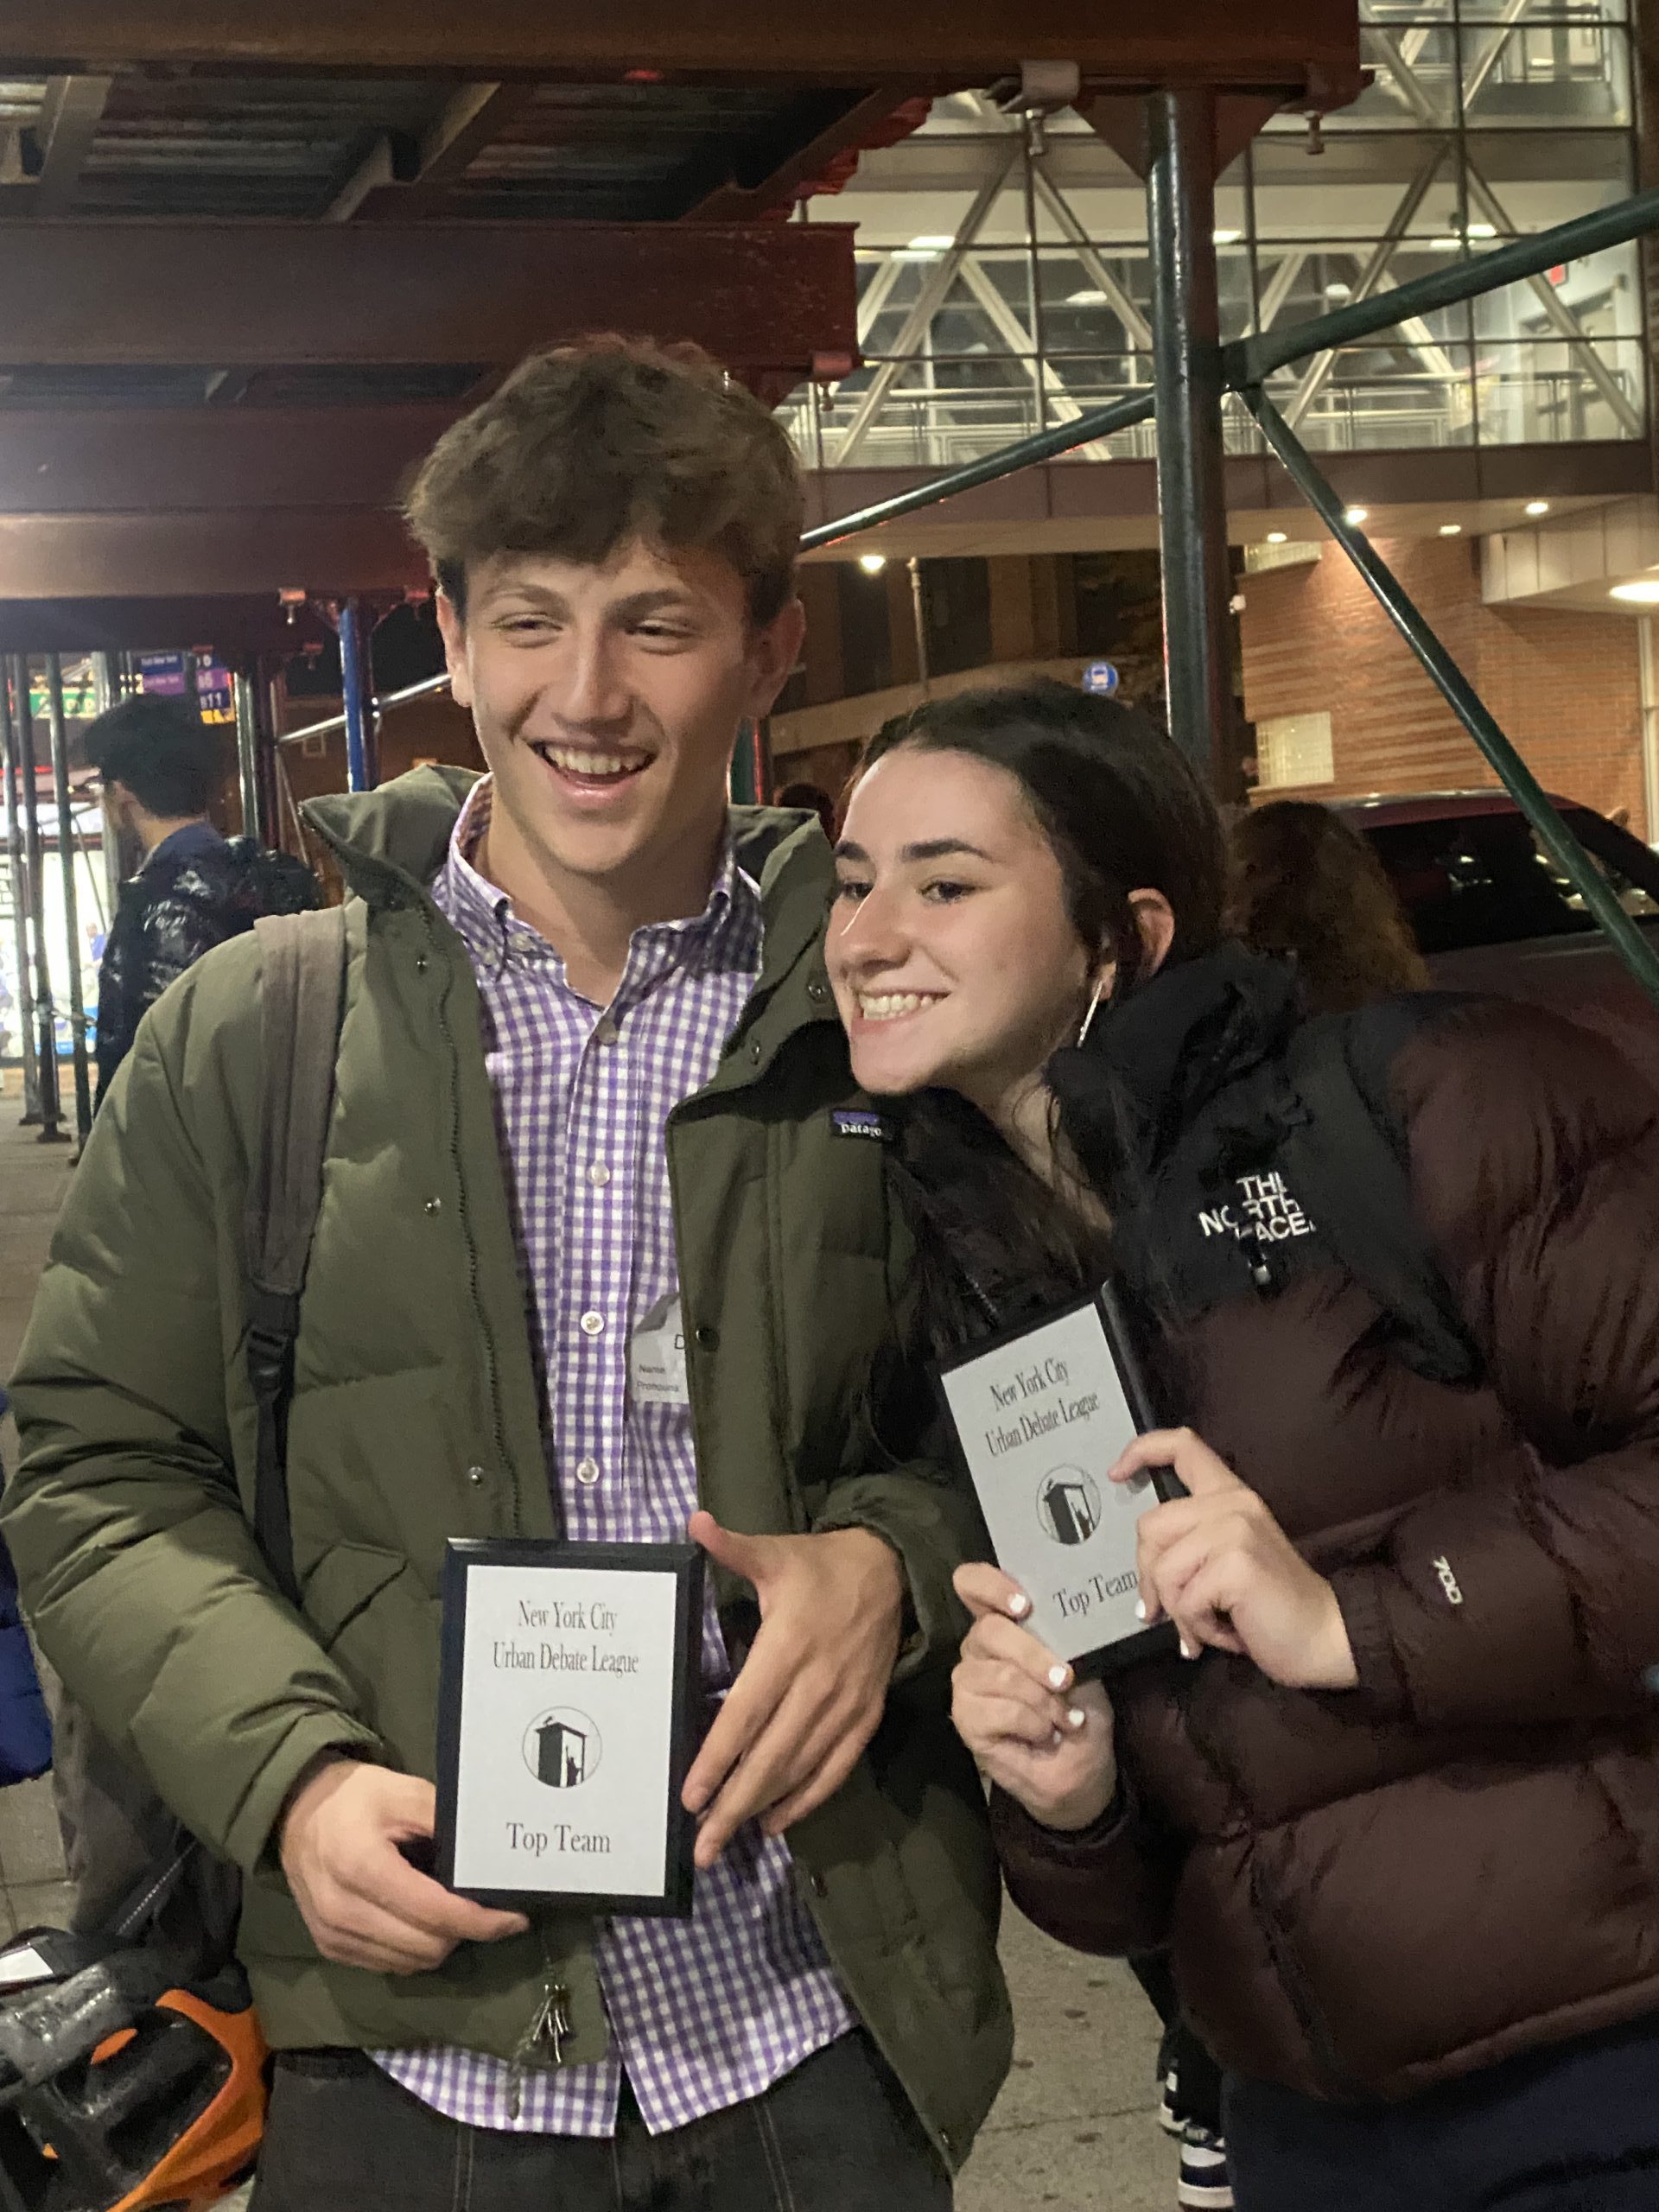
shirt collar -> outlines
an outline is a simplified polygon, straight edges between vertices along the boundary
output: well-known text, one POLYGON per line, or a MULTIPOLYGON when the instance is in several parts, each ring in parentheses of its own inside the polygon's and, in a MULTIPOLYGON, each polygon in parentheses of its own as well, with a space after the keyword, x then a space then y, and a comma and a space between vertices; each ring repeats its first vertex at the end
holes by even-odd
POLYGON ((183 862, 201 854, 223 849, 226 842, 214 825, 206 819, 184 824, 160 842, 147 856, 142 867, 147 868, 161 864, 183 862))
MULTIPOLYGON (((620 996, 628 996, 642 983, 671 968, 757 964, 760 936, 760 901, 758 884, 738 866, 729 821, 713 885, 703 911, 696 916, 643 925, 633 933, 628 967, 620 996)), ((480 873, 473 860, 489 825, 493 804, 493 781, 486 776, 474 785, 455 822, 443 868, 434 888, 436 902, 461 937, 474 961, 501 966, 518 956, 550 962, 563 982, 563 958, 532 927, 515 916, 510 896, 480 873)))

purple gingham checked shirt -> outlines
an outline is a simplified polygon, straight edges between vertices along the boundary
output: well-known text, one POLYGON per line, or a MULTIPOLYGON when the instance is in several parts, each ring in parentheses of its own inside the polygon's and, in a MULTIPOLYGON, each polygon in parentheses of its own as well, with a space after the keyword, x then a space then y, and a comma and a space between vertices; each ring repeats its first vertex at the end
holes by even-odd
MULTIPOLYGON (((545 1381, 544 1437, 550 1478, 571 1540, 646 1542, 680 1540, 699 1497, 690 1412, 684 1402, 642 1402, 630 1386, 630 1342, 678 1295, 664 1133, 669 1111, 709 1080, 760 973, 763 928, 758 891, 728 853, 702 916, 637 930, 616 996, 602 1013, 569 988, 561 957, 469 864, 489 817, 487 781, 462 811, 433 896, 466 944, 482 999, 485 1047, 516 1217, 527 1306, 545 1381)), ((787 1847, 748 1827, 696 1884, 692 1920, 616 1918, 598 1927, 594 1956, 613 2039, 598 2063, 520 2075, 497 2058, 451 2048, 378 2054, 383 2067, 429 2106, 471 2126, 580 2136, 613 2134, 624 2069, 649 2131, 659 2133, 759 2094, 855 2024, 795 1885, 787 1847)), ((711 1596, 703 1624, 704 1688, 722 1694, 732 1674, 711 1596)))

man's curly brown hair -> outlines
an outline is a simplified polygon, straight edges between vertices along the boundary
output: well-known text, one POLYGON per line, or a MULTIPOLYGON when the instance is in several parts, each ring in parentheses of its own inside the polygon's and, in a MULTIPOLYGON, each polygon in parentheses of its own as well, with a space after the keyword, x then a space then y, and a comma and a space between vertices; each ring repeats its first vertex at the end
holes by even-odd
POLYGON ((635 537, 665 550, 709 549, 727 557, 743 581, 751 621, 767 625, 792 597, 804 505, 799 469, 785 433, 760 402, 701 348, 599 334, 528 356, 489 398, 448 430, 419 467, 405 501, 405 516, 446 595, 464 616, 467 570, 499 554, 543 555, 596 565, 635 537))

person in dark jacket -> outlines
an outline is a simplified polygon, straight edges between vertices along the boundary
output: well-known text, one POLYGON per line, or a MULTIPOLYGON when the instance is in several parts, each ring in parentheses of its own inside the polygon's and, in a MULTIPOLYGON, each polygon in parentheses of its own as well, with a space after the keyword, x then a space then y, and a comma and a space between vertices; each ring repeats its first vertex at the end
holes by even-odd
POLYGON ((321 903, 311 870, 289 855, 267 851, 255 837, 225 838, 207 816, 216 767, 214 740, 185 701, 143 695, 124 700, 92 721, 86 734, 88 754, 104 780, 106 819, 111 834, 129 833, 143 848, 143 863, 124 885, 100 965, 96 1044, 100 1105, 149 1007, 207 950, 250 929, 262 914, 308 911, 321 903))
POLYGON ((847 814, 828 963, 861 1082, 904 1103, 892 1172, 922 1243, 918 1327, 936 1352, 1033 1316, 1111 1268, 1138 1323, 1170 1428, 1139 1439, 1112 1475, 1173 1467, 1189 1494, 1142 1514, 1138 1567, 1147 1618, 1174 1623, 1183 1652, 1081 1683, 1021 1626, 1029 1599, 995 1566, 960 1569, 957 1586, 976 1616, 955 1681, 957 1724, 991 1783, 1000 1853, 1013 1896, 1050 1933, 1103 1954, 1167 1942, 1183 2000, 1227 2075, 1226 2133, 1241 2207, 1629 2211, 1659 2202, 1659 1707, 1647 1686, 1659 1624, 1659 1109, 1610 1046, 1545 1011, 1497 1001, 1422 998, 1386 1071, 1416 1219, 1467 1348, 1462 1371, 1422 1357, 1284 1168, 1283 1069, 1301 1018, 1289 971, 1221 938, 1221 836, 1209 800, 1175 749, 1134 712, 1047 685, 924 707, 867 765, 847 814))

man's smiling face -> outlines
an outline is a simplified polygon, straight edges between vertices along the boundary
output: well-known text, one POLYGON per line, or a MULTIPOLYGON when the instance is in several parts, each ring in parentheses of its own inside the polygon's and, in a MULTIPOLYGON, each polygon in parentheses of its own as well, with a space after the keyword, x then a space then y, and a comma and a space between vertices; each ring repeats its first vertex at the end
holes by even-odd
POLYGON ((491 849, 506 842, 549 882, 576 878, 649 886, 658 871, 677 878, 688 849, 709 855, 724 817, 729 759, 740 722, 767 713, 795 662, 804 621, 796 601, 764 628, 750 622, 742 578, 722 555, 700 548, 669 551, 634 537, 598 565, 540 555, 500 554, 468 569, 465 617, 442 597, 439 608, 455 697, 470 709, 494 787, 491 849))

